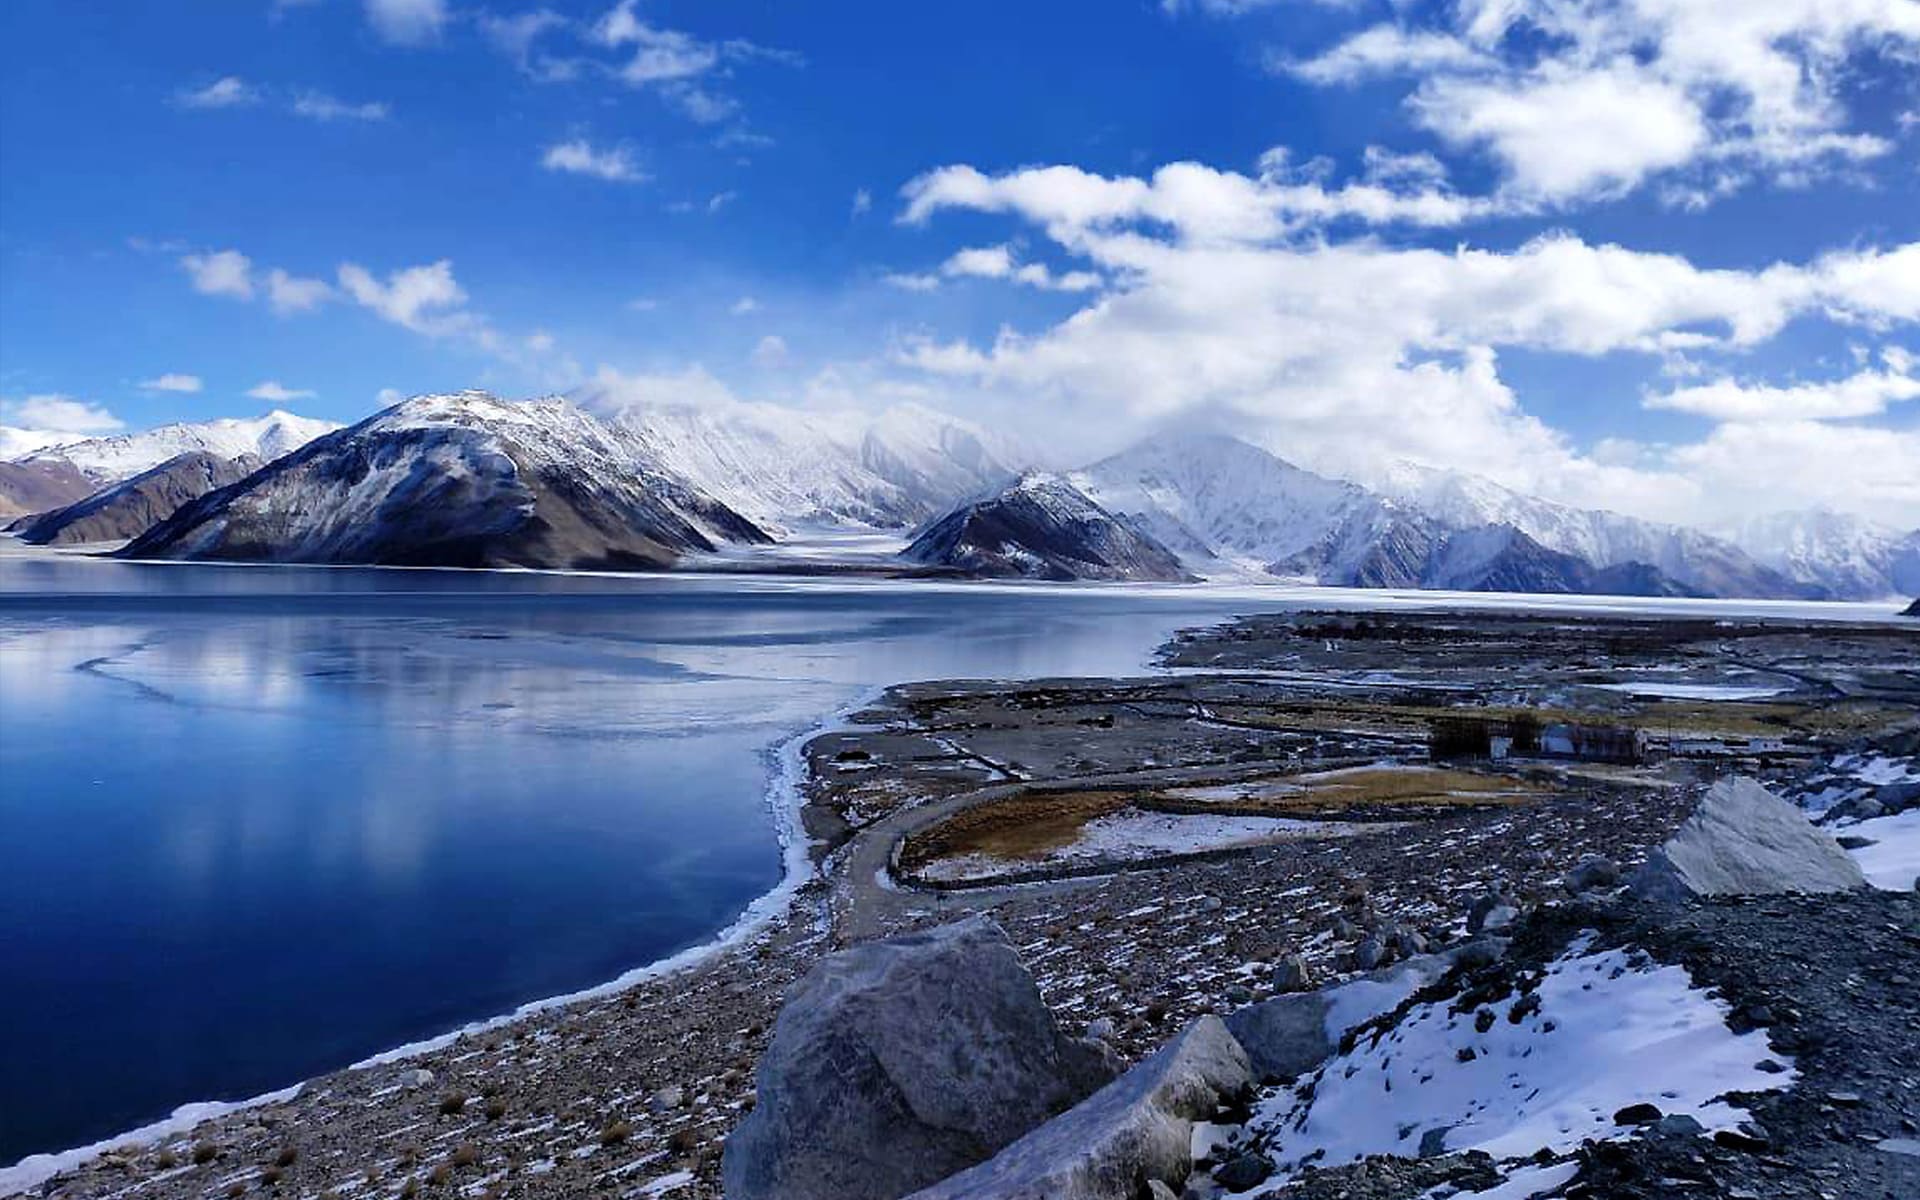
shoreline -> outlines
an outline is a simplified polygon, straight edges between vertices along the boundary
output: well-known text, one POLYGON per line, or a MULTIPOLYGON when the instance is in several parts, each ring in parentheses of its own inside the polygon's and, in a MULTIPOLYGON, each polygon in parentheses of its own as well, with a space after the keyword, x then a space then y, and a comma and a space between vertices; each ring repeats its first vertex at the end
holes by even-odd
MULTIPOLYGON (((142 1148, 181 1134, 206 1121, 290 1101, 318 1080, 340 1072, 390 1065, 445 1049, 464 1037, 495 1031, 561 1007, 614 996, 636 985, 694 968, 737 946, 787 914, 800 887, 819 872, 810 855, 816 843, 807 835, 800 813, 804 806, 805 746, 815 738, 846 728, 848 715, 870 706, 895 683, 866 689, 859 697, 805 728, 781 738, 760 754, 773 767, 762 802, 771 815, 782 861, 780 878, 771 888, 755 897, 740 914, 702 941, 583 989, 526 1001, 507 1012, 476 1019, 436 1035, 401 1044, 289 1085, 245 1099, 187 1101, 157 1120, 79 1147, 33 1153, 0 1168, 0 1197, 22 1195, 55 1176, 116 1150, 142 1148)), ((276 564, 182 564, 187 565, 280 565, 276 564)))
MULTIPOLYGON (((1427 589, 1345 587, 1280 580, 1266 582, 1235 578, 1184 583, 1016 580, 779 571, 674 569, 642 571, 560 568, 427 566, 372 564, 107 558, 95 553, 27 546, 11 535, 0 535, 0 546, 20 546, 13 552, 41 562, 86 562, 142 568, 216 568, 266 570, 399 572, 425 575, 484 576, 744 585, 770 592, 821 590, 925 590, 958 594, 994 589, 1029 595, 1112 593, 1116 595, 1212 599, 1348 611, 1415 612, 1427 610, 1581 616, 1689 617, 1904 625, 1911 621, 1901 613, 1911 598, 1899 596, 1876 600, 1809 600, 1727 597, 1665 597, 1572 593, 1472 592, 1427 589)), ((63 597, 69 593, 12 592, 0 587, 0 601, 19 596, 63 597)), ((0 550, 0 564, 10 551, 0 550)))

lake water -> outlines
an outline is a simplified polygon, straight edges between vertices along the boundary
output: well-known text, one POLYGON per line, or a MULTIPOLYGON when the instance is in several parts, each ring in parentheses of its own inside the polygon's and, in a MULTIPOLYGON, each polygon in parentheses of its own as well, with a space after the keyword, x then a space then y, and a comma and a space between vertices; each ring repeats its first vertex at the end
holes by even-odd
POLYGON ((1432 604, 1436 597, 1289 588, 1227 594, 1193 589, 1043 588, 152 565, 49 558, 0 546, 0 1163, 114 1134, 194 1100, 249 1097, 538 998, 585 988, 709 938, 778 881, 783 861, 766 805, 772 748, 885 684, 923 678, 1109 674, 1134 671, 1173 629, 1271 608, 1432 604))
POLYGON ((772 747, 887 683, 913 678, 1107 673, 1134 670, 1171 629, 1251 606, 1195 597, 1142 598, 1111 590, 1072 593, 380 571, 226 569, 32 560, 0 556, 0 1164, 115 1133, 194 1100, 252 1096, 538 997, 581 989, 710 937, 777 882, 783 861, 766 804, 772 747))

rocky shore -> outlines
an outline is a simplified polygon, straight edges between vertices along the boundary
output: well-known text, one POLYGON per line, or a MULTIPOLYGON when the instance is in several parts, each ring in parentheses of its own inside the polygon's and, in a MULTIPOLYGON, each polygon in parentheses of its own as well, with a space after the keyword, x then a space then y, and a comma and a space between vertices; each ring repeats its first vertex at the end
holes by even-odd
MULTIPOLYGON (((1532 962, 1563 950, 1576 925, 1685 966, 1796 1051, 1800 1080, 1753 1109, 1764 1146, 1641 1139, 1626 1158, 1605 1141, 1577 1156, 1591 1195, 1896 1195, 1906 1179, 1878 1144, 1912 1136, 1920 1068, 1912 1059, 1920 943, 1913 898, 1887 893, 1694 905, 1677 921, 1590 906, 1568 880, 1597 854, 1615 871, 1632 872, 1686 820, 1706 782, 1737 768, 1790 795, 1859 761, 1914 762, 1912 714, 1920 695, 1920 655, 1910 630, 1409 615, 1265 618, 1184 636, 1167 649, 1172 673, 1128 680, 919 684, 900 688, 807 747, 806 822, 818 867, 784 914, 751 938, 622 993, 550 1009, 413 1057, 314 1079, 289 1099, 216 1117, 180 1134, 107 1152, 33 1184, 35 1193, 64 1196, 720 1196, 721 1145, 755 1105, 755 1075, 786 993, 826 955, 845 947, 990 912, 1063 1030, 1094 1032, 1120 1066, 1139 1062, 1196 1020, 1472 941, 1490 922, 1527 929, 1509 961, 1532 962), (1125 809, 1180 817, 1370 822, 1355 837, 1278 839, 1106 865, 1055 867, 1046 856, 1087 836, 1073 820, 1005 842, 1012 881, 956 889, 918 884, 896 872, 902 847, 958 816, 1010 798, 1067 793, 1102 796, 1087 822, 1125 809), (1426 769, 1434 720, 1464 711, 1503 719, 1518 710, 1633 725, 1664 740, 1639 763, 1527 760, 1467 764, 1462 770, 1502 781, 1496 796, 1386 787, 1377 772, 1426 769), (1368 786, 1298 783, 1369 763, 1368 786), (1667 1178, 1710 1180, 1694 1191, 1658 1191, 1667 1178)), ((1438 1166, 1364 1165, 1301 1180, 1298 1195, 1411 1196, 1446 1179, 1438 1166)))

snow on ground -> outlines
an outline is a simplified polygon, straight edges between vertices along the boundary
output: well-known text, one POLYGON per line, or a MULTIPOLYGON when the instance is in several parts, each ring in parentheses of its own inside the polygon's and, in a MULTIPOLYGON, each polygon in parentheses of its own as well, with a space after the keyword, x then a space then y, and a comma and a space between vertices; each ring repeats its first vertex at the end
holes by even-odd
POLYGON ((1875 818, 1834 827, 1832 831, 1838 834, 1872 839, 1874 844, 1849 851, 1873 886, 1884 890, 1913 891, 1920 876, 1920 807, 1894 815, 1875 818))
POLYGON ((1791 689, 1781 686, 1671 682, 1633 682, 1629 683, 1604 683, 1588 685, 1596 688, 1642 696, 1673 699, 1738 701, 1768 698, 1782 694, 1791 689))
POLYGON ((1834 760, 1834 767, 1865 783, 1880 786, 1916 781, 1920 781, 1920 765, 1911 760, 1884 756, 1846 755, 1834 760))
POLYGON ((1614 1124, 1613 1113, 1634 1103, 1655 1103, 1663 1113, 1691 1115, 1710 1131, 1735 1126, 1745 1113, 1719 1097, 1731 1091, 1766 1091, 1788 1086, 1792 1070, 1770 1075, 1756 1068, 1770 1053, 1762 1033, 1735 1034, 1725 1025, 1726 1005, 1694 986, 1685 968, 1637 960, 1624 949, 1585 954, 1579 947, 1550 966, 1537 989, 1537 1009, 1516 1008, 1517 995, 1497 1003, 1490 1027, 1478 1033, 1475 1012, 1452 1014, 1445 1001, 1416 1006, 1395 1028, 1373 1035, 1294 1088, 1279 1092, 1258 1106, 1249 1127, 1270 1137, 1267 1153, 1284 1168, 1259 1195, 1273 1194, 1301 1164, 1336 1165, 1377 1153, 1418 1154, 1424 1136, 1438 1130, 1448 1151, 1479 1149, 1502 1159, 1576 1148, 1584 1139, 1624 1135, 1630 1128, 1614 1124))
POLYGON ((1118 863, 1297 839, 1319 839, 1343 837, 1389 828, 1385 823, 1366 824, 1310 821, 1273 817, 1223 816, 1162 813, 1130 808, 1088 821, 1074 841, 1016 861, 985 854, 958 855, 931 863, 919 873, 934 881, 968 880, 1004 874, 1011 870, 1039 867, 1074 867, 1111 862, 1118 863))
MULTIPOLYGON (((1579 1172, 1578 1161, 1548 1165, 1531 1165, 1518 1167, 1510 1172, 1503 1182, 1492 1188, 1470 1194, 1472 1200, 1528 1200, 1558 1188, 1572 1180, 1579 1172)), ((1464 1195, 1455 1190, 1452 1185, 1442 1185, 1424 1193, 1418 1200, 1445 1200, 1464 1195)))

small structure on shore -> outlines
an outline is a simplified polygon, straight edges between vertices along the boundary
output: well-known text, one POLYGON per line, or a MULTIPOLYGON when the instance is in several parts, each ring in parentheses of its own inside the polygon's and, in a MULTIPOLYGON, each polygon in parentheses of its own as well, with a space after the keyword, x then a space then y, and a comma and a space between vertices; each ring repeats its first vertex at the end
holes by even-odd
POLYGON ((1530 714, 1523 713, 1501 718, 1452 715, 1433 719, 1429 732, 1429 754, 1432 761, 1455 761, 1465 759, 1502 760, 1511 757, 1537 757, 1638 765, 1647 758, 1648 739, 1644 731, 1631 727, 1562 722, 1543 724, 1530 714))

